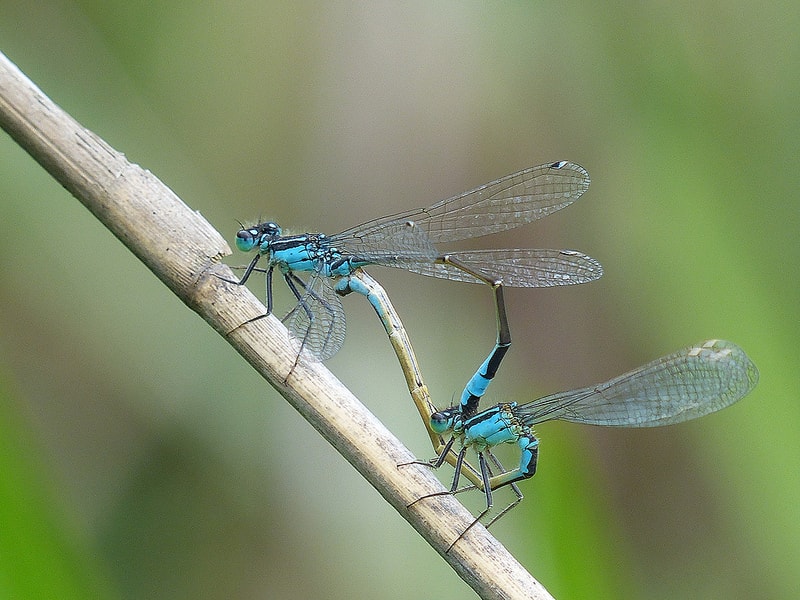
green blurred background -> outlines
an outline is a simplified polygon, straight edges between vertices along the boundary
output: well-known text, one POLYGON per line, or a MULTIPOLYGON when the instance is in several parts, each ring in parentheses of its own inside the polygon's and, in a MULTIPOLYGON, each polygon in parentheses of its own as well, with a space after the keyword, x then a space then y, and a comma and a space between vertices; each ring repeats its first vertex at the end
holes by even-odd
MULTIPOLYGON (((555 424, 542 424, 540 473, 523 485, 526 501, 494 527, 494 532, 557 598, 797 598, 800 537, 798 358, 800 131, 800 9, 797 3, 329 3, 31 2, 0 1, 0 48, 57 103, 127 156, 156 174, 232 240, 241 220, 269 217, 297 230, 334 232, 383 214, 424 205, 533 164, 569 158, 587 167, 594 181, 581 202, 543 222, 490 240, 489 245, 577 248, 601 260, 607 273, 595 284, 555 290, 510 290, 507 295, 515 343, 488 400, 519 400, 607 379, 641 363, 707 337, 724 337, 742 344, 762 371, 756 392, 726 411, 686 425, 643 432, 555 424)), ((397 514, 217 335, 174 297, 81 206, 4 134, 0 138, 0 270, 0 596, 11 598, 464 598, 473 593, 397 514)), ((440 405, 449 404, 489 348, 494 335, 490 294, 478 286, 437 281, 387 269, 371 269, 390 292, 412 337, 430 388, 440 405)), ((349 333, 344 348, 328 365, 421 458, 431 452, 384 333, 365 301, 347 299, 349 333)), ((227 262, 240 266, 248 258, 236 253, 227 262)))

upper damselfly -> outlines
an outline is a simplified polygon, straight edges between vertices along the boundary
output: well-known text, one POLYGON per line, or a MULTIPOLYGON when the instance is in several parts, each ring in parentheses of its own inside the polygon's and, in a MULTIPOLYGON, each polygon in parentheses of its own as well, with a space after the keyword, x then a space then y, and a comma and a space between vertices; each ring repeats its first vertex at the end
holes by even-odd
MULTIPOLYGON (((576 284, 594 280, 602 275, 602 267, 595 259, 574 250, 520 249, 442 251, 439 244, 502 232, 542 218, 571 204, 587 190, 590 182, 587 172, 574 162, 560 161, 523 170, 425 208, 376 219, 334 235, 319 233, 283 235, 280 225, 268 220, 237 232, 236 245, 243 252, 257 251, 238 283, 243 285, 255 270, 266 272, 267 315, 272 313, 272 276, 276 267, 298 302, 283 320, 303 349, 324 360, 336 353, 344 341, 345 319, 339 296, 353 291, 346 279, 358 268, 372 264, 400 268, 430 276, 460 281, 486 283, 498 290, 504 285, 516 287, 542 287, 576 284), (257 265, 262 256, 266 261, 266 268, 257 269, 257 265), (308 280, 301 279, 297 272, 310 272, 308 280)), ((498 322, 498 345, 507 348, 510 338, 501 291, 495 294, 498 322)))

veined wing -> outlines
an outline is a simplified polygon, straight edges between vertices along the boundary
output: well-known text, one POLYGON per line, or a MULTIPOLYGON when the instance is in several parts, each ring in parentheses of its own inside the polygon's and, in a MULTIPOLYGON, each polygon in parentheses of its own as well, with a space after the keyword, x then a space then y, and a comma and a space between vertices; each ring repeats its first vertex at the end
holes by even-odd
POLYGON ((364 235, 354 230, 330 237, 330 244, 343 254, 354 256, 358 259, 381 265, 405 268, 408 263, 433 262, 440 254, 424 229, 413 220, 393 218, 383 223, 379 229, 375 228, 369 233, 364 235))
POLYGON ((472 190, 437 203, 428 208, 414 210, 377 219, 347 230, 331 238, 340 250, 356 254, 388 248, 388 240, 408 226, 419 227, 433 244, 470 238, 496 233, 517 227, 544 217, 567 206, 579 198, 589 187, 590 179, 584 168, 572 162, 563 161, 529 168, 480 186, 472 190))
POLYGON ((346 331, 345 313, 339 296, 334 291, 331 278, 324 276, 318 272, 313 272, 298 303, 282 320, 299 346, 298 350, 308 349, 316 358, 324 361, 336 354, 343 344, 346 331))
POLYGON ((516 411, 526 423, 532 424, 555 419, 588 424, 628 427, 647 427, 678 423, 699 417, 726 407, 742 398, 754 388, 758 380, 758 370, 742 349, 731 342, 720 340, 709 340, 663 357, 602 384, 576 390, 554 394, 517 407, 516 411))
MULTIPOLYGON (((546 287, 584 283, 592 281, 602 276, 603 270, 599 262, 583 253, 571 250, 533 249, 504 249, 448 252, 447 256, 467 266, 474 271, 485 275, 490 279, 500 279, 504 285, 515 287, 546 287)), ((468 273, 450 264, 436 263, 410 262, 402 265, 404 269, 424 275, 458 281, 477 283, 483 283, 468 273)))

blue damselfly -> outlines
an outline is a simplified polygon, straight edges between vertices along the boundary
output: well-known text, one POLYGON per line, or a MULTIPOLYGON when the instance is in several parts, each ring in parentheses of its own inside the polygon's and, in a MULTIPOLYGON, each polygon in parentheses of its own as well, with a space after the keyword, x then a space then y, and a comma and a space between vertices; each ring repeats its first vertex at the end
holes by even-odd
MULTIPOLYGON (((575 163, 560 161, 523 170, 435 204, 429 208, 413 210, 373 220, 335 235, 316 233, 284 236, 280 225, 268 220, 237 232, 236 246, 243 252, 257 252, 237 284, 244 284, 254 271, 266 271, 267 315, 272 313, 272 277, 276 267, 298 302, 283 320, 303 348, 322 360, 327 359, 340 349, 345 336, 345 319, 339 296, 350 292, 347 279, 357 268, 372 264, 400 268, 430 276, 460 281, 486 283, 497 289, 504 285, 516 287, 544 287, 589 282, 601 276, 602 268, 595 259, 573 250, 512 249, 444 252, 438 248, 439 244, 502 232, 542 218, 571 204, 585 192, 590 182, 587 172, 575 163), (266 269, 256 269, 262 256, 266 261, 266 269), (299 272, 309 272, 307 281, 297 276, 299 272)), ((499 346, 507 347, 510 343, 510 334, 500 291, 495 293, 499 346)))
POLYGON ((700 417, 727 407, 742 398, 754 388, 758 380, 758 370, 742 349, 732 342, 711 339, 660 358, 601 384, 550 395, 523 404, 505 403, 471 414, 461 404, 435 413, 431 416, 431 429, 439 434, 452 436, 437 458, 429 464, 435 467, 441 466, 455 443, 460 444, 453 482, 449 493, 457 493, 462 463, 468 449, 473 448, 478 453, 481 481, 477 486, 485 492, 486 508, 477 518, 476 523, 492 509, 492 491, 510 484, 517 499, 488 522, 489 526, 521 501, 522 495, 515 482, 534 476, 537 464, 539 443, 533 431, 534 425, 553 419, 585 424, 624 427, 651 427, 679 423, 700 417), (492 448, 501 444, 517 444, 521 454, 518 468, 506 471, 492 452, 492 448))

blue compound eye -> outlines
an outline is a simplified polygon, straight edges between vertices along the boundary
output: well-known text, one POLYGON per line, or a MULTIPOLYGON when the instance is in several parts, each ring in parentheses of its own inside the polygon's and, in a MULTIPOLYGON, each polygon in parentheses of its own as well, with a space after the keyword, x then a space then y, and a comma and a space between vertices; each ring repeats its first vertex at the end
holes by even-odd
POLYGON ((258 230, 253 228, 249 229, 241 229, 236 236, 236 246, 240 251, 247 252, 253 249, 257 245, 258 235, 258 230))
POLYGON ((443 433, 449 429, 451 429, 453 420, 451 414, 445 411, 433 413, 430 417, 430 425, 432 430, 437 433, 443 433))

